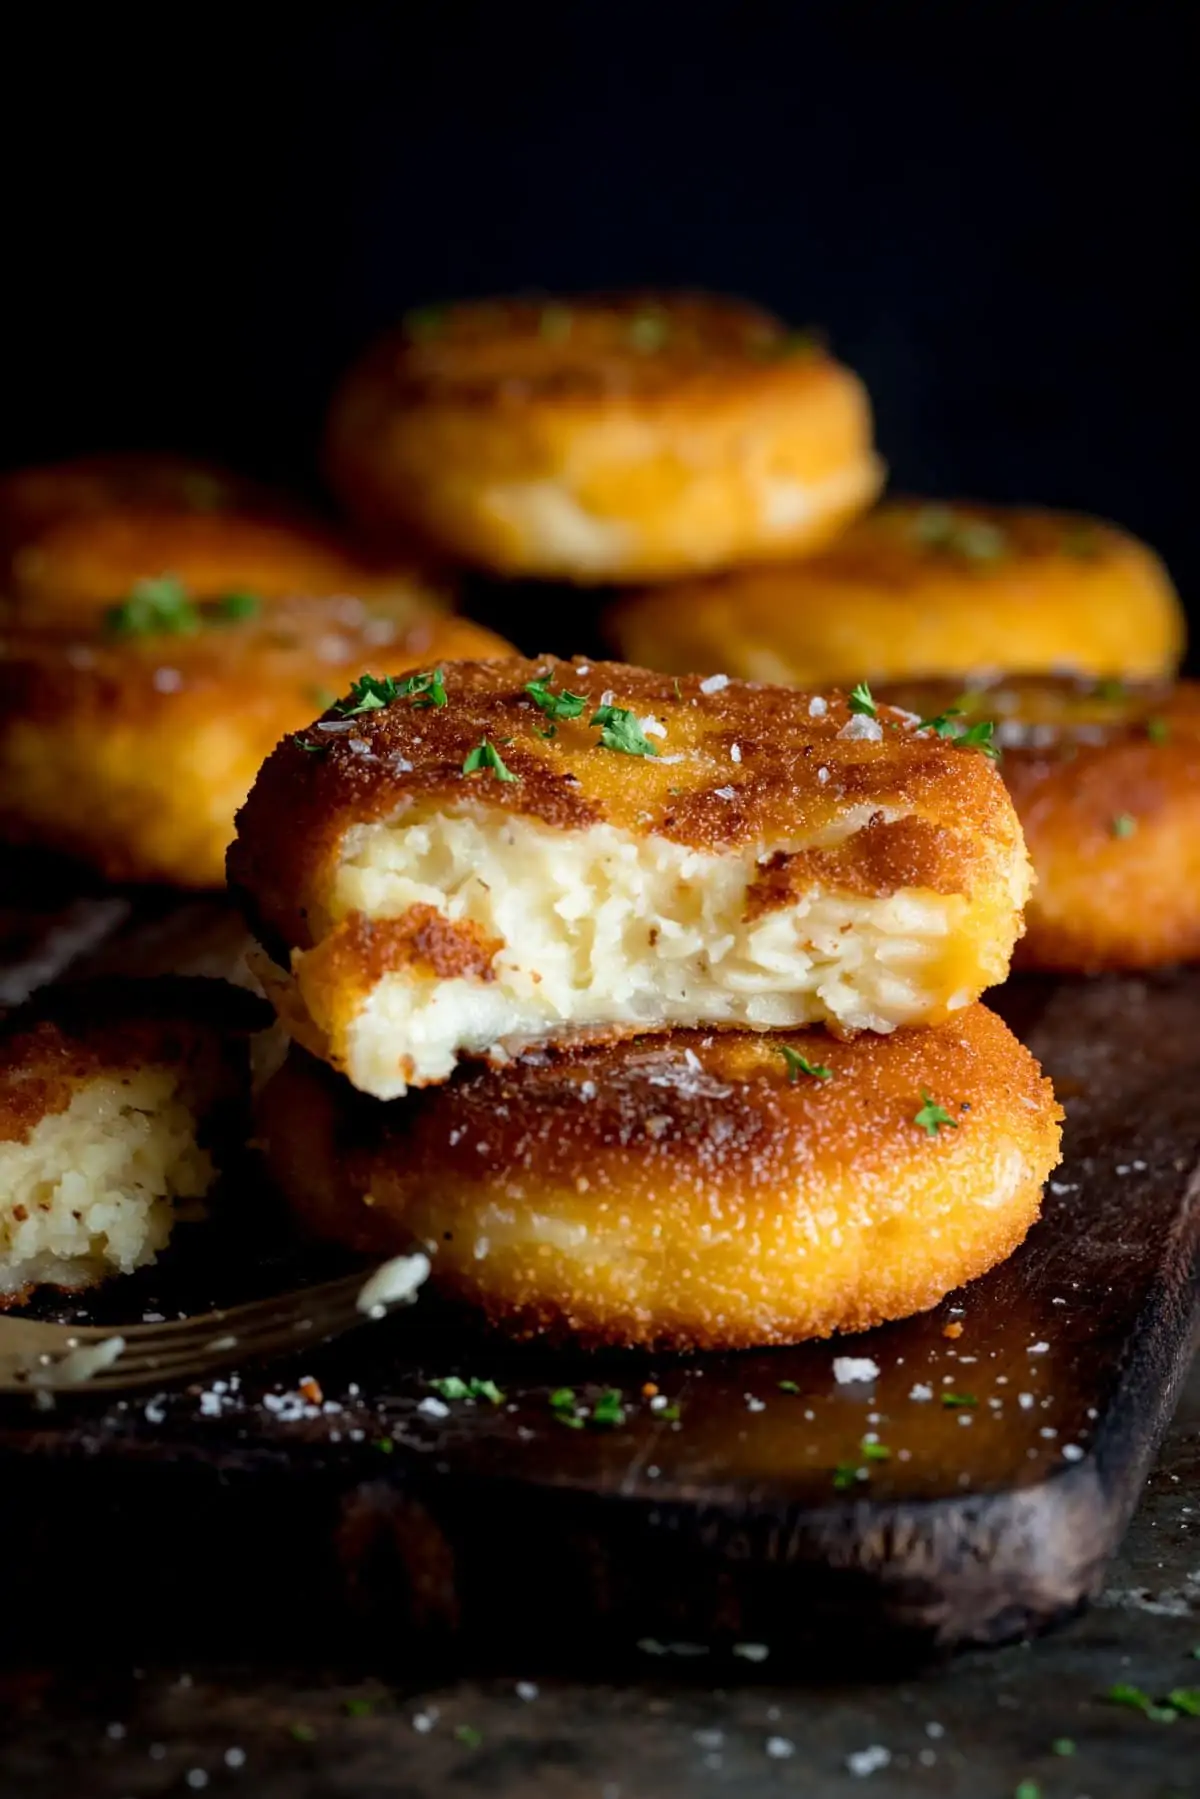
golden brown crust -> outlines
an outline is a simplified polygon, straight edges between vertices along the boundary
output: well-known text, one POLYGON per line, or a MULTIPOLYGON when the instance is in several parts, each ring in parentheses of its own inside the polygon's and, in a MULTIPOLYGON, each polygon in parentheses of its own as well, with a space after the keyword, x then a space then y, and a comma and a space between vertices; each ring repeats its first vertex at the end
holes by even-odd
POLYGON ((407 572, 366 561, 332 535, 230 476, 194 465, 126 457, 23 472, 0 481, 0 543, 8 574, 0 596, 0 831, 9 841, 39 843, 92 863, 113 880, 159 880, 186 886, 220 886, 232 818, 262 760, 285 732, 297 729, 385 654, 397 670, 448 656, 502 654, 509 647, 484 629, 442 614, 436 594, 407 572), (145 580, 177 580, 186 603, 185 627, 122 631, 114 612, 145 580), (221 604, 227 595, 250 595, 245 616, 225 616, 221 604), (187 494, 218 497, 189 512, 187 494))
POLYGON ((1074 514, 895 499, 857 520, 829 548, 802 561, 732 573, 629 597, 609 615, 609 640, 630 659, 669 671, 721 669, 748 678, 811 684, 869 678, 897 680, 996 669, 1043 671, 1073 669, 1100 676, 1154 677, 1173 671, 1183 651, 1183 616, 1166 571, 1150 549, 1114 526, 1074 514))
POLYGON ((95 981, 52 990, 0 1022, 0 1142, 26 1142, 42 1119, 64 1112, 81 1088, 95 1079, 156 1066, 190 1070, 200 1061, 229 1061, 245 1072, 247 1038, 271 1022, 267 1007, 251 993, 221 981, 196 977, 166 977, 147 981, 95 981))
POLYGON ((926 1307, 1011 1252, 1037 1214, 1041 1183, 1058 1158, 1060 1109, 1033 1059, 996 1017, 977 1004, 940 1027, 836 1043, 819 1031, 762 1034, 682 1032, 522 1060, 505 1069, 462 1071, 450 1085, 384 1106, 365 1099, 296 1050, 267 1091, 260 1123, 272 1172, 306 1226, 320 1236, 385 1255, 425 1242, 434 1258, 434 1282, 518 1333, 572 1334, 594 1342, 712 1349, 791 1341, 869 1326, 926 1307), (952 1118, 931 1137, 914 1120, 929 1094, 952 1118), (824 1081, 790 1066, 784 1048, 831 1072, 824 1081))
POLYGON ((794 335, 757 307, 700 295, 628 295, 553 302, 506 300, 455 305, 411 318, 368 350, 334 397, 326 454, 332 482, 351 511, 377 533, 415 532, 451 555, 508 573, 558 574, 577 579, 662 578, 747 557, 778 555, 823 541, 877 493, 882 474, 871 448, 870 412, 862 384, 811 341, 794 335))
POLYGON ((1151 967, 1200 957, 1200 685, 1194 682, 1134 684, 1055 677, 1003 678, 975 683, 964 693, 959 683, 909 683, 885 689, 891 702, 931 717, 957 706, 963 725, 992 718, 1003 753, 1001 769, 1021 819, 1038 880, 1027 913, 1027 934, 1016 955, 1019 966, 1064 971, 1151 967))
POLYGON ((849 809, 914 814, 903 830, 861 830, 821 852, 821 877, 854 892, 891 893, 897 882, 967 893, 1019 845, 1015 821, 1002 786, 986 759, 931 737, 915 737, 901 715, 880 710, 881 741, 844 735, 852 718, 844 695, 817 699, 782 688, 671 679, 620 664, 539 658, 446 666, 446 707, 417 709, 407 697, 348 721, 333 717, 280 745, 264 767, 240 816, 228 869, 273 943, 308 949, 329 927, 331 890, 342 841, 349 828, 415 807, 482 809, 531 818, 564 832, 604 822, 639 836, 656 835, 706 853, 773 850, 776 845, 811 838, 844 820, 849 809), (662 728, 653 756, 632 756, 603 747, 590 716, 604 700, 662 728), (580 718, 559 722, 553 737, 525 687, 536 679, 588 698, 580 718), (462 770, 469 753, 484 740, 498 747, 512 780, 462 770))

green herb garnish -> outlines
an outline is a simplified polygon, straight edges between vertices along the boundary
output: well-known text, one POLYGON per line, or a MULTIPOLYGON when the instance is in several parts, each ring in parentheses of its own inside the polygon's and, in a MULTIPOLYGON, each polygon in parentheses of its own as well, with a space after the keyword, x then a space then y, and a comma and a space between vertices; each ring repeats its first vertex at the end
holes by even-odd
POLYGON ((1042 1799, 1040 1784, 1030 1779, 1021 1780, 1014 1790, 1013 1799, 1042 1799))
POLYGON ((317 1733, 312 1725, 302 1721, 293 1723, 289 1727, 289 1733, 294 1740, 300 1743, 313 1743, 317 1737, 317 1733))
POLYGON ((446 707, 448 701, 443 679, 443 670, 439 668, 412 674, 399 684, 397 690, 398 697, 410 697, 415 709, 438 708, 446 707))
POLYGON ((653 757, 658 753, 646 738, 641 725, 632 710, 611 705, 601 705, 589 720, 589 726, 601 726, 600 743, 603 747, 632 756, 653 757))
POLYGON ((936 1137, 942 1127, 958 1128, 958 1123, 945 1108, 933 1100, 928 1090, 921 1088, 922 1105, 911 1121, 919 1128, 923 1129, 930 1138, 936 1137))
POLYGON ((258 616, 262 609, 262 602, 259 596, 249 592, 237 591, 222 595, 213 602, 210 609, 211 617, 220 622, 237 622, 258 616))
POLYGON ((779 1045, 779 1052, 784 1058, 787 1066, 789 1083, 795 1085, 801 1073, 822 1082, 833 1079, 833 1071, 825 1065, 812 1062, 804 1055, 787 1045, 779 1045))
POLYGON ((596 1425, 608 1427, 617 1427, 624 1423, 626 1415, 620 1390, 608 1389, 603 1392, 597 1400, 591 1412, 592 1422, 596 1425))
POLYGON ((469 752, 462 766, 462 775, 467 776, 485 769, 489 770, 500 781, 513 782, 519 779, 507 767, 494 745, 485 738, 482 742, 469 752))
POLYGON ((666 1422, 674 1422, 679 1421, 681 1414, 681 1409, 678 1403, 673 1402, 659 1409, 654 1416, 666 1422))
POLYGON ((1110 832, 1113 837, 1120 840, 1128 839, 1136 832, 1137 822, 1135 818, 1127 813, 1114 816, 1110 822, 1110 832))
POLYGON ((1061 1757, 1070 1757, 1076 1754, 1076 1745, 1073 1739, 1066 1737, 1060 1737, 1053 1740, 1051 1747, 1052 1753, 1061 1757))
POLYGON ((373 1714, 375 1707, 371 1700, 359 1698, 352 1698, 345 1701, 344 1708, 346 1715, 353 1717, 366 1717, 373 1714))
POLYGON ((961 724, 962 708, 953 707, 938 715, 919 721, 916 731, 930 730, 940 737, 953 742, 963 748, 973 748, 994 759, 999 759, 999 750, 993 741, 995 726, 991 720, 981 720, 969 726, 961 724))
POLYGON ((432 1380, 428 1383, 432 1391, 445 1400, 485 1399, 494 1405, 500 1405, 506 1397, 493 1380, 470 1377, 466 1380, 454 1375, 432 1380))
POLYGON ((1168 721, 1160 717, 1151 717, 1146 722, 1146 734, 1150 741, 1160 745, 1170 740, 1170 726, 1168 721))
POLYGON ((977 1406, 978 1401, 975 1395, 966 1393, 961 1394, 945 1391, 940 1396, 941 1404, 947 1409, 970 1409, 977 1406))
POLYGON ((877 714, 877 707, 867 683, 863 681, 850 690, 847 700, 850 713, 868 716, 874 718, 877 714))
POLYGON ((551 342, 561 342, 569 336, 572 325, 572 315, 570 309, 558 304, 548 304, 541 309, 538 322, 539 335, 545 340, 551 342))
POLYGON ((669 323, 661 313, 654 311, 646 311, 636 315, 630 322, 628 328, 628 338, 633 347, 643 353, 651 353, 663 348, 669 335, 669 323))
POLYGON ((575 1390, 569 1387, 562 1387, 551 1392, 548 1397, 548 1403, 559 1422, 573 1429, 583 1429, 584 1417, 580 1415, 577 1405, 575 1390))
POLYGON ((581 715, 587 702, 587 697, 564 690, 560 693, 554 693, 546 680, 536 679, 526 684, 525 690, 533 699, 538 708, 551 720, 559 721, 576 719, 581 715))
POLYGON ((779 1391, 787 1394, 798 1394, 800 1390, 798 1384, 794 1380, 784 1380, 778 1381, 777 1386, 779 1391))
POLYGON ((1098 680, 1093 689, 1094 697, 1107 701, 1118 701, 1124 699, 1127 693, 1127 687, 1125 682, 1119 678, 1111 677, 1098 680))
POLYGON ((847 1463, 840 1463, 835 1467, 832 1483, 835 1490, 842 1491, 850 1489, 857 1483, 859 1476, 859 1470, 855 1464, 847 1463))
POLYGON ((386 707, 399 696, 400 690, 394 677, 390 676, 377 677, 367 674, 351 683, 349 703, 337 705, 335 709, 341 717, 353 717, 386 707))
POLYGON ((877 1441, 864 1438, 860 1445, 860 1452, 866 1461, 883 1462, 891 1459, 891 1451, 889 1447, 877 1441))
POLYGON ((1110 1703, 1139 1711, 1143 1715, 1155 1722, 1174 1722, 1178 1714, 1172 1704, 1155 1702, 1150 1695, 1138 1687, 1123 1683, 1119 1683, 1110 1687, 1101 1697, 1110 1703))
POLYGON ((389 1437, 385 1436, 375 1441, 374 1447, 382 1454, 389 1455, 393 1453, 395 1448, 394 1441, 389 1437))
POLYGON ((461 1724, 455 1727, 454 1734, 456 1741, 471 1749, 479 1748, 483 1741, 482 1733, 475 1727, 468 1724, 461 1724))
POLYGON ((1181 1714, 1193 1717, 1200 1717, 1200 1688, 1174 1688, 1168 1693, 1165 1703, 1181 1714))
POLYGON ((105 615, 105 627, 112 634, 118 636, 139 636, 159 633, 192 634, 200 627, 201 618, 183 583, 171 575, 138 580, 126 601, 109 609, 105 615))

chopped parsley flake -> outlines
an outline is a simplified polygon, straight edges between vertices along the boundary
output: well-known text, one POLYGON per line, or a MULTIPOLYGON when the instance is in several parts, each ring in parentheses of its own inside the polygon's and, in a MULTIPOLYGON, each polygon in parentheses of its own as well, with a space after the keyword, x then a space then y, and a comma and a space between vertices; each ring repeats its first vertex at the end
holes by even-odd
POLYGON ((501 1404, 506 1396, 491 1379, 483 1380, 471 1377, 465 1380, 458 1376, 449 1376, 433 1380, 428 1383, 431 1389, 444 1400, 484 1399, 495 1405, 501 1404))
POLYGON ((678 1403, 673 1402, 655 1412, 656 1417, 666 1422, 678 1422, 681 1416, 681 1409, 678 1403))
POLYGON ((977 1406, 978 1401, 975 1395, 966 1393, 961 1394, 947 1391, 943 1391, 940 1397, 942 1406, 948 1409, 969 1409, 977 1406))
POLYGON ((844 1491, 854 1487, 859 1477, 858 1467, 854 1464, 848 1463, 839 1463, 834 1471, 832 1484, 835 1490, 844 1491))
POLYGON ((559 1422, 573 1429, 583 1429, 584 1420, 577 1405, 575 1390, 569 1387, 554 1389, 548 1396, 548 1403, 559 1422))
POLYGON ((624 1423, 626 1415, 620 1390, 608 1389, 603 1392, 596 1402, 592 1410, 592 1422, 598 1426, 617 1427, 624 1423))
POLYGON ((1118 701, 1124 699, 1127 693, 1126 683, 1122 679, 1110 677, 1097 681, 1093 691, 1096 698, 1108 701, 1118 701))
POLYGON ((289 1733, 294 1740, 300 1743, 311 1743, 316 1741, 317 1733, 313 1726, 304 1721, 292 1723, 289 1727, 289 1733))
POLYGON ((601 705, 589 720, 589 726, 601 726, 600 745, 606 748, 631 756, 654 757, 657 753, 653 745, 648 741, 636 716, 631 710, 611 705, 601 705))
POLYGON ((367 674, 351 683, 349 704, 339 704, 335 709, 341 717, 352 717, 385 707, 398 697, 400 690, 393 676, 377 677, 367 674))
POLYGON ((325 754, 331 746, 328 742, 313 742, 300 735, 294 735, 293 740, 302 751, 309 754, 325 754))
POLYGON ((456 1741, 471 1749, 478 1748, 483 1742, 482 1733, 475 1727, 468 1724, 461 1724, 455 1727, 454 1734, 456 1741))
POLYGON ((115 636, 139 636, 159 633, 192 634, 200 627, 200 615, 182 582, 171 575, 138 580, 126 601, 109 609, 105 615, 105 628, 115 636))
POLYGON ((1170 1702, 1156 1703, 1148 1693, 1133 1685, 1119 1683, 1110 1687, 1101 1697, 1113 1704, 1136 1710, 1149 1719, 1158 1722, 1174 1722, 1179 1712, 1170 1702))
POLYGON ((1013 1799, 1042 1799, 1041 1788, 1038 1782, 1030 1779, 1025 1779, 1020 1781, 1014 1791, 1013 1799))
POLYGON ((1076 1752, 1076 1745, 1074 1740, 1068 1737, 1060 1737, 1053 1740, 1051 1745, 1052 1753, 1061 1757, 1072 1757, 1076 1752))
POLYGON ((1146 734, 1150 741, 1160 745, 1170 740, 1170 726, 1168 720, 1158 717, 1152 717, 1146 721, 1146 734))
POLYGON ((1110 822, 1110 832, 1113 837, 1120 840, 1129 839, 1137 830, 1137 820, 1126 812, 1115 816, 1110 822))
POLYGON ((443 681, 443 671, 440 667, 433 670, 414 673, 401 682, 397 688, 397 697, 409 697, 416 709, 446 707, 448 700, 443 681))
POLYGON ((219 621, 235 622, 257 617, 262 608, 262 602, 258 595, 243 590, 222 595, 212 603, 211 611, 213 618, 219 621))
POLYGON ((360 1698, 351 1698, 346 1701, 344 1707, 346 1714, 351 1717, 366 1717, 372 1715, 375 1709, 374 1704, 371 1700, 360 1698))
POLYGON ((860 1445, 860 1452, 866 1461, 883 1462, 891 1459, 891 1449, 886 1445, 876 1441, 864 1438, 860 1445))
POLYGON ((787 1065, 789 1083, 795 1085, 801 1072, 823 1083, 833 1078, 833 1071, 825 1065, 812 1062, 804 1055, 787 1045, 780 1045, 779 1050, 787 1065))
POLYGON ((853 714, 864 715, 874 718, 877 714, 877 707, 867 683, 863 681, 850 690, 847 701, 849 711, 853 714))
POLYGON ((790 1394, 798 1394, 800 1390, 798 1384, 794 1380, 780 1380, 777 1384, 778 1390, 783 1393, 790 1394))
POLYGON ((991 720, 982 720, 968 726, 961 723, 962 713, 961 708, 953 707, 940 714, 920 721, 916 728, 918 732, 928 730, 940 737, 951 741, 963 748, 973 748, 994 759, 999 759, 999 750, 993 741, 995 726, 991 720))
POLYGON ((933 1100, 928 1090, 921 1088, 922 1105, 911 1121, 919 1128, 923 1129, 930 1138, 936 1137, 942 1127, 958 1128, 958 1123, 942 1106, 933 1100))
POLYGON ((545 340, 551 342, 561 342, 570 335, 572 324, 572 315, 570 309, 560 304, 547 304, 541 310, 538 322, 539 335, 545 340))
POLYGON ((668 320, 658 311, 646 311, 635 315, 628 327, 628 339, 633 347, 643 353, 652 353, 659 350, 666 344, 669 334, 668 320))
POLYGON ((374 1447, 381 1453, 391 1455, 394 1451, 394 1441, 389 1437, 382 1437, 375 1442, 374 1447))
POLYGON ((465 777, 486 769, 502 782, 512 782, 518 779, 507 767, 494 745, 486 738, 469 752, 462 765, 462 772, 465 777))
POLYGON ((1167 1694, 1166 1703, 1179 1713, 1193 1717, 1200 1717, 1200 1688, 1174 1688, 1167 1694))
POLYGON ((913 523, 914 535, 921 544, 931 549, 944 550, 979 562, 996 560, 1005 554, 1008 546, 1007 536, 1002 528, 989 521, 960 518, 950 506, 930 505, 919 509, 913 523))
POLYGON ((538 708, 551 720, 558 721, 577 719, 582 713, 586 704, 586 697, 564 690, 560 693, 554 693, 546 680, 536 679, 526 684, 525 690, 533 699, 538 708))

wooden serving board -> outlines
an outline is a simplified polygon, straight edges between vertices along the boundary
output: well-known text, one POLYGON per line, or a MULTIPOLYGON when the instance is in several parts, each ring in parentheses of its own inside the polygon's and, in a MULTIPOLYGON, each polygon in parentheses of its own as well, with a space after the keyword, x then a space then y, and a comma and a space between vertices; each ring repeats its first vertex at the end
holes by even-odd
MULTIPOLYGON (((1038 1227, 1013 1259, 922 1318, 830 1344, 719 1356, 588 1355, 511 1345, 429 1301, 292 1364, 242 1372, 237 1390, 62 1401, 48 1414, 13 1399, 0 1409, 0 1616, 61 1633, 63 1614, 104 1619, 106 1643, 329 1650, 338 1637, 369 1654, 573 1660, 631 1650, 676 1656, 738 1654, 747 1662, 900 1656, 1008 1639, 1062 1619, 1098 1588, 1172 1410, 1196 1339, 1200 1274, 1200 970, 1150 977, 1014 983, 993 999, 1051 1072, 1067 1110, 1066 1152, 1038 1227), (617 1428, 564 1429, 547 1400, 563 1384, 592 1400, 600 1388, 620 1388, 627 1416, 617 1428), (429 1406, 431 1380, 453 1374, 497 1381, 506 1401, 429 1406), (880 1370, 871 1382, 838 1383, 834 1360, 868 1356, 880 1370), (654 1412, 641 1390, 650 1381, 680 1413, 677 1421, 654 1412), (301 1375, 320 1383, 321 1407, 294 1398, 301 1375), (870 1432, 892 1453, 867 1461, 860 1445, 870 1432), (845 1464, 868 1473, 841 1490, 834 1471, 845 1464), (943 1392, 974 1398, 972 1406, 943 1405, 943 1392)), ((241 930, 221 903, 120 902, 109 896, 2 918, 13 945, 6 984, 85 972, 227 971, 237 961, 241 930)), ((226 1226, 178 1247, 173 1263, 110 1291, 90 1315, 113 1318, 237 1298, 297 1274, 256 1181, 226 1198, 226 1226)))

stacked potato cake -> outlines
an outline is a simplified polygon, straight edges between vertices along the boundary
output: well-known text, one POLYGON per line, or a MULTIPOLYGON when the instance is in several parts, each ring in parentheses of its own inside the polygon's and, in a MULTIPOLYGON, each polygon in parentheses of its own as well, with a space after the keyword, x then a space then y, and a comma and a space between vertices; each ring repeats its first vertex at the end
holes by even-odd
POLYGON ((820 695, 549 657, 460 664, 367 681, 269 757, 241 814, 228 868, 270 958, 263 981, 298 1045, 264 1097, 261 1130, 275 1175, 306 1222, 328 1237, 381 1251, 424 1245, 438 1283, 513 1327, 622 1343, 742 1345, 852 1329, 925 1307, 1008 1252, 1027 1230, 1058 1149, 1058 1107, 1030 1056, 976 999, 1007 970, 1030 880, 1021 827, 990 759, 858 691, 820 695))

